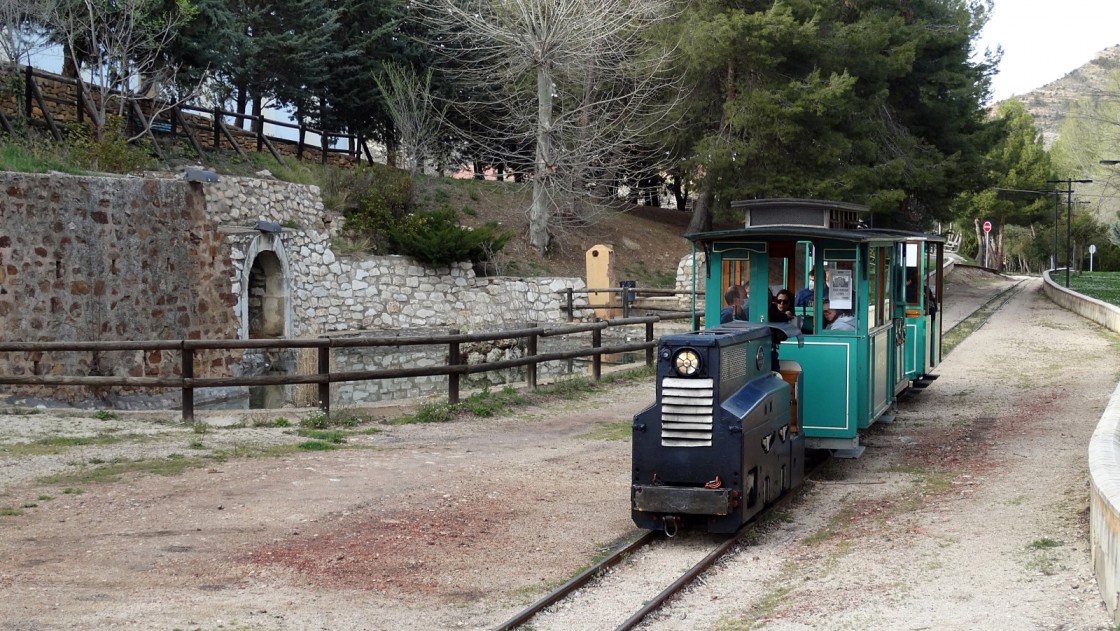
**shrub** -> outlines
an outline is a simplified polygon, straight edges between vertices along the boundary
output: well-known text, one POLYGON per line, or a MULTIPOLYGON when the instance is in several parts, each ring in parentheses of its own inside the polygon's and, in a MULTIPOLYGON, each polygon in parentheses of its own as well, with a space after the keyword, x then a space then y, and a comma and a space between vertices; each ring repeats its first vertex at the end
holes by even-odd
POLYGON ((124 118, 110 115, 99 136, 88 123, 69 123, 63 126, 66 140, 71 148, 71 155, 84 167, 92 170, 120 173, 129 173, 154 168, 156 162, 149 153, 144 143, 129 144, 124 127, 124 118))
POLYGON ((429 213, 418 213, 410 215, 389 229, 387 234, 390 246, 394 253, 403 254, 432 265, 445 265, 459 261, 481 262, 490 260, 508 242, 512 235, 504 231, 493 221, 477 228, 459 226, 455 212, 445 209, 429 213))
POLYGON ((330 184, 331 194, 338 199, 346 219, 346 227, 349 232, 369 236, 378 236, 411 211, 412 181, 408 173, 392 167, 374 164, 356 170, 347 176, 343 176, 344 181, 335 181, 330 184))

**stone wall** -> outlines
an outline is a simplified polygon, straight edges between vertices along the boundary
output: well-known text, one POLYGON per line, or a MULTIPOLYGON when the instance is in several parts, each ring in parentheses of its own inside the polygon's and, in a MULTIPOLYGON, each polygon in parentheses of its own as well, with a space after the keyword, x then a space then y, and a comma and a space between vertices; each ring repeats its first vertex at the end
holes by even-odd
MULTIPOLYGON (((0 213, 0 339, 14 341, 176 339, 214 339, 236 337, 235 295, 227 282, 234 268, 227 248, 206 215, 201 184, 132 178, 76 177, 3 172, 0 213)), ((0 372, 17 375, 36 374, 65 367, 65 374, 139 376, 177 374, 180 369, 178 354, 153 352, 59 354, 44 359, 43 354, 12 353, 0 358, 0 372)), ((199 358, 199 368, 226 368, 230 360, 204 355, 199 358)))
MULTIPOLYGON (((218 183, 189 183, 174 175, 111 178, 1 173, 0 188, 0 341, 51 341, 221 339, 251 337, 253 306, 268 302, 279 308, 277 336, 290 338, 342 333, 378 335, 405 329, 459 329, 464 332, 516 327, 526 322, 563 322, 560 291, 586 288, 581 278, 477 278, 469 263, 430 269, 402 256, 337 256, 332 246, 342 222, 324 211, 317 189, 266 178, 221 177, 218 183), (272 261, 270 282, 253 281, 261 260, 272 261), (268 295, 257 294, 268 285, 268 295)), ((7 374, 56 374, 177 375, 177 353, 123 353, 72 353, 49 358, 23 353, 0 354, 0 372, 7 374)), ((195 367, 196 376, 258 374, 272 364, 251 353, 201 355, 195 367)), ((381 365, 378 360, 358 359, 354 364, 381 365)))

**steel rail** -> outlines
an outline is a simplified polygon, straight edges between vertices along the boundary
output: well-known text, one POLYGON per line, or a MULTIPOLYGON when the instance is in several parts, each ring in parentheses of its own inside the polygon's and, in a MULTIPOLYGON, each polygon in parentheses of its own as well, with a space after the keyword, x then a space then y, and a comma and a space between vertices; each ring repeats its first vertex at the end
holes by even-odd
POLYGON ((546 595, 512 618, 495 628, 495 631, 506 631, 524 624, 547 607, 566 597, 587 583, 595 577, 603 570, 617 564, 634 552, 643 547, 662 537, 661 531, 648 531, 636 540, 612 553, 607 557, 570 580, 552 592, 546 595))
MULTIPOLYGON (((753 526, 763 516, 786 505, 796 494, 803 484, 792 488, 777 500, 755 516, 736 533, 718 546, 711 552, 688 570, 679 578, 648 602, 645 606, 616 628, 615 631, 628 631, 639 625, 646 616, 659 608, 713 565, 717 561, 731 551, 732 547, 742 540, 745 534, 753 530, 753 526)), ((807 469, 803 477, 803 481, 819 470, 830 458, 826 457, 806 463, 807 469)))
MULTIPOLYGON (((760 518, 790 502, 802 485, 789 490, 777 500, 755 516, 751 520, 678 578, 674 582, 653 598, 637 612, 616 628, 615 631, 628 631, 639 625, 645 617, 662 606, 724 556, 751 531, 760 518)), ((640 538, 579 575, 496 628, 495 631, 507 631, 524 624, 547 607, 566 597, 598 575, 601 570, 615 565, 632 552, 650 543, 661 536, 661 531, 649 531, 640 538)), ((803 480, 814 474, 829 461, 830 456, 817 459, 811 459, 806 462, 806 470, 803 480)))

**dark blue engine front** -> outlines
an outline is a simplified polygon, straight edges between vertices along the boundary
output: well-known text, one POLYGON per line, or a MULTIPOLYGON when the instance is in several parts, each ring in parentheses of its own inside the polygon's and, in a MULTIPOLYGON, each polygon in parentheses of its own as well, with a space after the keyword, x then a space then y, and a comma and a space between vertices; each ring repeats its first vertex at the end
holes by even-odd
POLYGON ((791 430, 790 385, 771 367, 775 343, 772 326, 747 323, 733 323, 713 329, 663 337, 658 347, 656 403, 635 416, 633 425, 632 516, 640 528, 672 530, 679 526, 700 528, 719 533, 733 532, 776 497, 801 481, 805 439, 791 430))

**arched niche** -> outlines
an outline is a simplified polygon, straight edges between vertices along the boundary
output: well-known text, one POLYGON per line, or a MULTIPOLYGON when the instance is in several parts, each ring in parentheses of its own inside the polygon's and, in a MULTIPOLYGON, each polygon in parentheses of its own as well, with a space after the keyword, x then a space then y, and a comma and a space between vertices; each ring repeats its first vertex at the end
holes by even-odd
POLYGON ((240 305, 240 335, 241 339, 290 337, 292 328, 290 290, 290 274, 288 261, 281 239, 276 234, 260 234, 255 237, 249 247, 242 271, 240 305))

